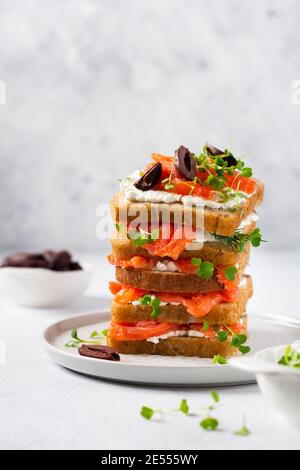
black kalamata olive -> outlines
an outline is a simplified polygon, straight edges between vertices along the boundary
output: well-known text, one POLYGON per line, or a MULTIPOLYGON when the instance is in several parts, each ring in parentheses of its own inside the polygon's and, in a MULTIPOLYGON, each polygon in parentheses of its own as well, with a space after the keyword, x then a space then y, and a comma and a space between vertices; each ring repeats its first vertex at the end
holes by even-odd
POLYGON ((206 146, 207 150, 210 155, 215 156, 223 155, 224 153, 224 151, 219 149, 216 147, 212 145, 208 144, 206 144, 206 146))
POLYGON ((178 150, 176 150, 175 155, 175 167, 176 169, 180 174, 182 176, 186 179, 191 181, 195 178, 197 169, 196 166, 196 162, 192 154, 188 149, 183 146, 180 146, 178 150))
POLYGON ((101 345, 96 345, 84 344, 79 347, 78 351, 80 355, 97 359, 107 360, 114 361, 120 361, 120 357, 116 350, 107 346, 101 345))
POLYGON ((160 180, 162 175, 162 167, 161 163, 157 163, 142 176, 138 181, 134 183, 134 186, 138 189, 142 191, 147 191, 154 187, 160 180))
POLYGON ((239 163, 238 162, 235 157, 231 154, 227 155, 223 157, 222 157, 224 161, 228 162, 228 166, 231 167, 231 166, 235 166, 239 163))
POLYGON ((206 147, 209 154, 215 156, 220 156, 222 155, 223 160, 227 162, 229 167, 234 166, 235 166, 239 163, 238 162, 234 156, 230 153, 226 155, 224 155, 225 153, 225 151, 219 149, 211 145, 207 144, 206 147))

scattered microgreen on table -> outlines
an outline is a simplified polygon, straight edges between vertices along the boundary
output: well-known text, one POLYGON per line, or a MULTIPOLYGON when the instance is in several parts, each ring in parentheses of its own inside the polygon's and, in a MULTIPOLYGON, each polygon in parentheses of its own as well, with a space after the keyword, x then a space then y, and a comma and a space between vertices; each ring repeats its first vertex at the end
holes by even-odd
MULTIPOLYGON (((198 416, 202 416, 203 419, 199 422, 199 425, 203 430, 212 432, 218 430, 220 426, 219 420, 214 416, 212 416, 213 412, 217 411, 220 404, 220 397, 217 391, 211 391, 212 402, 208 406, 202 407, 201 413, 190 413, 190 408, 188 404, 186 399, 182 399, 179 407, 174 409, 170 409, 152 408, 148 406, 143 406, 140 411, 140 415, 146 420, 149 421, 157 415, 161 416, 170 414, 179 413, 192 418, 198 416)), ((243 418, 243 426, 236 432, 229 431, 236 436, 246 437, 251 434, 249 429, 246 424, 245 418, 243 418)))

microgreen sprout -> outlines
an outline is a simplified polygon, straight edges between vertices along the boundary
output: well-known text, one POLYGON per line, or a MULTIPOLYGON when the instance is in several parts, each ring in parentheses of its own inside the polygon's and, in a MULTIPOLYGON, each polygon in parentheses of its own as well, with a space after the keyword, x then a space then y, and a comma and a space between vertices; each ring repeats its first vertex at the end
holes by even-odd
POLYGON ((150 305, 152 308, 151 316, 152 318, 156 318, 161 314, 161 310, 160 306, 161 302, 160 299, 159 299, 152 295, 144 295, 140 300, 140 304, 143 305, 150 305))
POLYGON ((157 229, 155 229, 150 233, 142 231, 129 232, 128 234, 128 238, 132 241, 135 246, 143 246, 147 244, 153 243, 158 240, 160 232, 158 227, 157 229))
POLYGON ((151 420, 154 415, 156 414, 160 414, 160 415, 176 413, 180 412, 186 416, 189 414, 189 406, 186 399, 182 399, 180 404, 178 408, 174 409, 165 409, 167 410, 159 409, 154 409, 147 406, 143 406, 141 409, 140 414, 143 417, 148 420, 151 420))
MULTIPOLYGON (((231 338, 231 346, 237 349, 244 355, 248 354, 251 350, 249 346, 245 344, 247 342, 248 338, 245 334, 239 334, 235 332, 228 326, 226 326, 226 330, 221 329, 223 330, 216 331, 217 333, 217 337, 221 343, 226 343, 229 339, 229 334, 231 338)), ((215 363, 219 363, 221 362, 217 362, 215 363)), ((218 357, 217 355, 216 358, 218 357)))
POLYGON ((197 267, 196 272, 197 275, 206 280, 211 279, 214 273, 215 269, 215 268, 214 264, 208 261, 204 261, 204 262, 199 258, 192 258, 191 261, 192 265, 197 267))
POLYGON ((97 331, 93 331, 89 337, 91 339, 87 340, 83 339, 78 336, 78 331, 75 327, 75 329, 73 329, 71 333, 71 337, 72 339, 68 341, 65 345, 66 348, 78 348, 80 344, 93 344, 97 345, 105 343, 106 340, 107 330, 103 330, 101 334, 100 335, 97 331), (90 340, 93 339, 92 341, 90 340))
POLYGON ((300 354, 299 350, 293 350, 292 346, 290 344, 286 349, 284 354, 282 358, 279 360, 278 364, 281 365, 292 368, 295 368, 300 369, 300 354))
POLYGON ((205 412, 205 416, 203 420, 199 423, 202 428, 207 431, 215 431, 218 429, 219 425, 219 421, 213 417, 211 415, 211 411, 215 410, 217 406, 220 402, 220 398, 218 393, 216 391, 212 391, 211 394, 213 401, 209 406, 204 409, 205 412))
POLYGON ((215 355, 212 361, 213 366, 214 365, 227 365, 228 363, 227 359, 220 355, 215 355))
POLYGON ((224 246, 228 247, 232 249, 237 252, 243 252, 245 249, 247 244, 250 243, 254 247, 258 247, 265 242, 262 238, 261 230, 258 227, 248 234, 245 234, 238 230, 231 236, 222 236, 215 234, 213 235, 216 240, 217 241, 224 246))
POLYGON ((238 271, 237 267, 235 266, 231 266, 227 268, 224 271, 225 276, 228 281, 234 281, 236 278, 238 271))
POLYGON ((119 233, 124 231, 124 224, 120 223, 116 223, 116 229, 119 233))
POLYGON ((242 427, 239 430, 234 433, 236 436, 245 437, 249 436, 251 433, 249 429, 246 424, 246 420, 244 416, 243 423, 242 427))

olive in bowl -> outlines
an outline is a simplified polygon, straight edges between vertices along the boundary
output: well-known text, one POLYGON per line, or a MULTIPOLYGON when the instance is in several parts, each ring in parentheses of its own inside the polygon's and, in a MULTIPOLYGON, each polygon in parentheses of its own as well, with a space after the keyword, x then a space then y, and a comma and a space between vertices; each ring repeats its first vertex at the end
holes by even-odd
POLYGON ((68 251, 58 251, 48 250, 42 253, 18 253, 7 256, 3 261, 0 270, 0 286, 1 296, 10 302, 20 307, 33 308, 47 308, 62 307, 72 303, 82 296, 89 283, 91 270, 86 264, 75 262, 68 251))

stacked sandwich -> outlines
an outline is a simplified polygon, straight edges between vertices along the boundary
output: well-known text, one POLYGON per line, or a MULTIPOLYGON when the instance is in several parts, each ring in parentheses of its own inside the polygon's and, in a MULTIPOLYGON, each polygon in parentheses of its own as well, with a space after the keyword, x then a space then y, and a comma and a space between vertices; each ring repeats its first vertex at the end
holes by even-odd
POLYGON ((148 354, 194 356, 213 359, 217 362, 237 353, 246 354, 250 349, 247 343, 247 303, 253 293, 252 278, 245 274, 251 246, 258 247, 262 242, 260 230, 255 226, 258 219, 255 209, 262 202, 264 189, 263 184, 252 177, 252 170, 240 159, 235 158, 231 152, 206 145, 200 155, 194 154, 181 145, 172 158, 158 154, 152 154, 152 161, 142 172, 138 171, 121 182, 121 191, 113 199, 111 207, 116 230, 112 240, 112 253, 108 258, 110 263, 116 266, 116 282, 110 282, 110 289, 114 297, 112 304, 112 320, 108 334, 108 344, 119 352, 126 354, 148 354), (166 208, 170 214, 165 217, 166 208))

